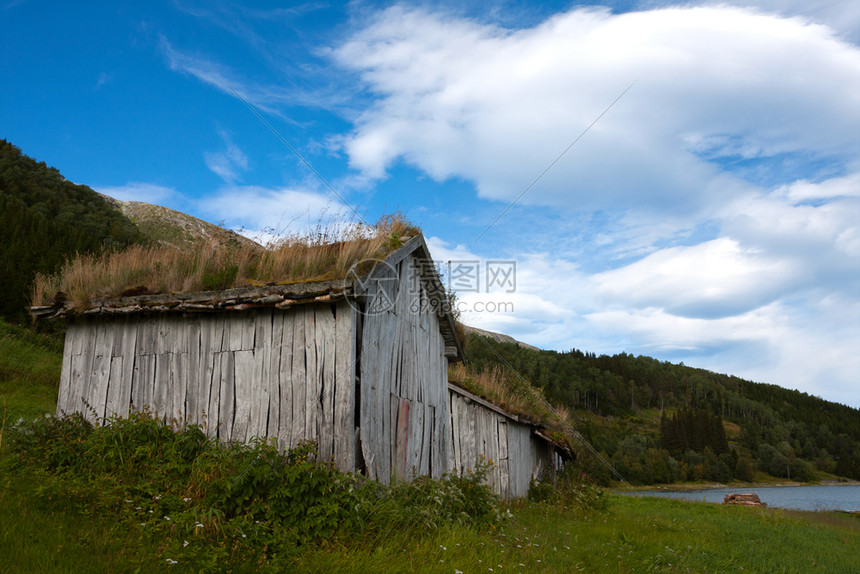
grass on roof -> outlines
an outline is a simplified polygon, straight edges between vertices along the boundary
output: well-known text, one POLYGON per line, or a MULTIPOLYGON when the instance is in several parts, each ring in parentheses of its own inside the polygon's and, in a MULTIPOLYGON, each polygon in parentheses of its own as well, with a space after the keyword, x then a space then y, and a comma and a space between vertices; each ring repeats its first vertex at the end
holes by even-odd
POLYGON ((401 245, 405 238, 414 236, 421 231, 398 213, 382 217, 373 227, 352 222, 334 221, 326 224, 320 223, 311 231, 285 236, 265 247, 220 241, 201 242, 194 247, 165 245, 133 246, 122 251, 111 251, 96 255, 78 255, 68 260, 56 274, 48 275, 38 274, 33 284, 32 305, 48 305, 64 299, 80 310, 88 308, 93 300, 127 294, 196 292, 273 284, 332 280, 345 277, 352 266, 359 261, 383 257, 401 245))
POLYGON ((551 405, 545 398, 541 390, 533 386, 513 372, 501 366, 495 366, 482 370, 476 369, 468 364, 459 363, 449 366, 449 380, 461 387, 498 405, 508 412, 531 422, 543 425, 553 430, 563 431, 570 414, 566 407, 558 405, 551 405))

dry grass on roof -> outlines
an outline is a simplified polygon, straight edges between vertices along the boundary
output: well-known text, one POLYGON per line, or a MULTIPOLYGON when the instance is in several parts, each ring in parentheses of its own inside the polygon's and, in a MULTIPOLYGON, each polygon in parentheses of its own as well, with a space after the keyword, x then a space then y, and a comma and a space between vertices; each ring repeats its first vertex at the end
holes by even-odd
POLYGON ((499 406, 504 410, 526 420, 543 425, 551 429, 562 430, 569 416, 569 411, 565 406, 553 405, 551 410, 542 392, 509 370, 499 366, 493 366, 484 370, 479 370, 463 363, 457 363, 449 367, 449 381, 499 406))
POLYGON ((286 235, 266 247, 214 241, 202 242, 193 247, 164 245, 134 246, 122 251, 107 252, 100 255, 77 255, 65 263, 58 273, 51 275, 37 275, 33 285, 32 304, 37 306, 55 303, 58 295, 79 309, 87 309, 93 300, 127 294, 192 292, 222 290, 231 288, 339 279, 344 277, 357 261, 383 257, 420 231, 399 213, 382 218, 372 227, 355 223, 333 222, 302 234, 286 235))

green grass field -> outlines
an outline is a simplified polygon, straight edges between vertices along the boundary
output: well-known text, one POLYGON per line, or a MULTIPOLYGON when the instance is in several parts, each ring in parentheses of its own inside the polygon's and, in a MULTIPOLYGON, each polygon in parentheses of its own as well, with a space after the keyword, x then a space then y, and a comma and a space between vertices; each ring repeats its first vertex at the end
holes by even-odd
POLYGON ((33 484, 25 477, 5 478, 0 495, 0 551, 6 572, 96 572, 159 571, 194 572, 202 571, 385 572, 634 572, 860 573, 860 520, 850 516, 722 506, 657 499, 609 495, 607 509, 600 511, 565 510, 542 503, 520 503, 510 506, 512 516, 493 528, 445 527, 433 532, 397 531, 369 537, 333 539, 303 546, 287 559, 269 563, 263 552, 237 552, 237 556, 212 564, 205 559, 210 543, 205 539, 164 531, 154 536, 143 536, 141 525, 117 522, 110 516, 87 514, 83 506, 32 496, 33 484))
POLYGON ((0 320, 0 421, 14 421, 21 417, 33 417, 46 412, 53 413, 56 407, 57 391, 62 359, 62 341, 50 336, 33 333, 26 329, 12 325, 0 320))
MULTIPOLYGON (((267 501, 238 512, 233 520, 224 519, 226 511, 212 504, 216 472, 232 468, 220 458, 205 468, 196 462, 180 469, 175 460, 139 452, 146 469, 121 459, 103 472, 96 463, 100 460, 80 438, 67 451, 96 462, 74 468, 76 457, 59 470, 35 462, 44 453, 39 442, 29 450, 15 450, 11 438, 17 418, 54 412, 61 348, 56 340, 0 323, 0 407, 4 409, 0 448, 0 570, 10 573, 51 572, 436 572, 449 574, 479 572, 669 572, 860 573, 860 518, 848 515, 747 508, 605 494, 599 504, 571 504, 567 497, 544 503, 519 501, 501 507, 503 518, 408 526, 409 509, 364 509, 361 517, 371 525, 336 523, 328 535, 286 544, 272 538, 272 533, 293 533, 292 526, 274 517, 257 523, 253 508, 266 508, 267 501)), ((122 452, 108 443, 123 435, 114 434, 96 444, 107 456, 122 452)), ((431 501, 414 501, 417 517, 431 501)), ((430 486, 428 498, 444 490, 430 486)), ((248 503, 225 497, 224 504, 248 503)))

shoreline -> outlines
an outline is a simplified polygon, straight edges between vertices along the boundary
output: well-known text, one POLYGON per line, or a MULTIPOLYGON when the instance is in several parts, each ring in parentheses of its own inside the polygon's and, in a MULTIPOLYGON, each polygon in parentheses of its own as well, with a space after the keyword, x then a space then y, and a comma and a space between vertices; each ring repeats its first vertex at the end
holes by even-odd
POLYGON ((641 491, 678 492, 721 489, 752 489, 784 487, 819 486, 860 486, 860 481, 854 480, 824 480, 806 483, 793 481, 777 482, 757 482, 751 483, 741 482, 719 483, 682 483, 633 486, 629 489, 619 485, 610 486, 611 491, 622 493, 626 492, 641 491))

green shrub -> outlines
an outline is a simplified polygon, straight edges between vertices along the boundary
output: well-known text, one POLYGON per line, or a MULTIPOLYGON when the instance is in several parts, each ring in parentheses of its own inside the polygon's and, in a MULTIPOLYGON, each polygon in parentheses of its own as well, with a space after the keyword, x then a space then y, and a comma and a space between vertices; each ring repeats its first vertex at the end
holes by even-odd
POLYGON ((533 481, 530 486, 528 494, 528 499, 533 502, 546 503, 573 509, 602 511, 606 509, 607 503, 606 491, 589 480, 586 475, 580 474, 579 470, 572 465, 568 465, 559 473, 554 482, 546 481, 533 481))
POLYGON ((207 438, 199 426, 178 426, 146 412, 132 413, 127 419, 111 418, 96 428, 78 414, 64 417, 45 416, 11 425, 8 446, 16 474, 37 477, 34 495, 46 505, 56 504, 81 514, 109 517, 145 539, 156 539, 171 560, 178 556, 211 562, 214 568, 226 556, 278 562, 294 554, 300 546, 320 540, 353 539, 383 540, 391 531, 424 535, 448 525, 480 526, 501 520, 500 500, 484 482, 490 463, 479 464, 477 471, 448 475, 442 481, 419 476, 410 482, 398 482, 388 487, 358 475, 341 473, 330 463, 319 460, 316 444, 307 441, 282 454, 270 442, 261 438, 247 445, 225 445, 207 438), (193 539, 202 542, 207 551, 200 550, 201 544, 184 544, 193 539))

